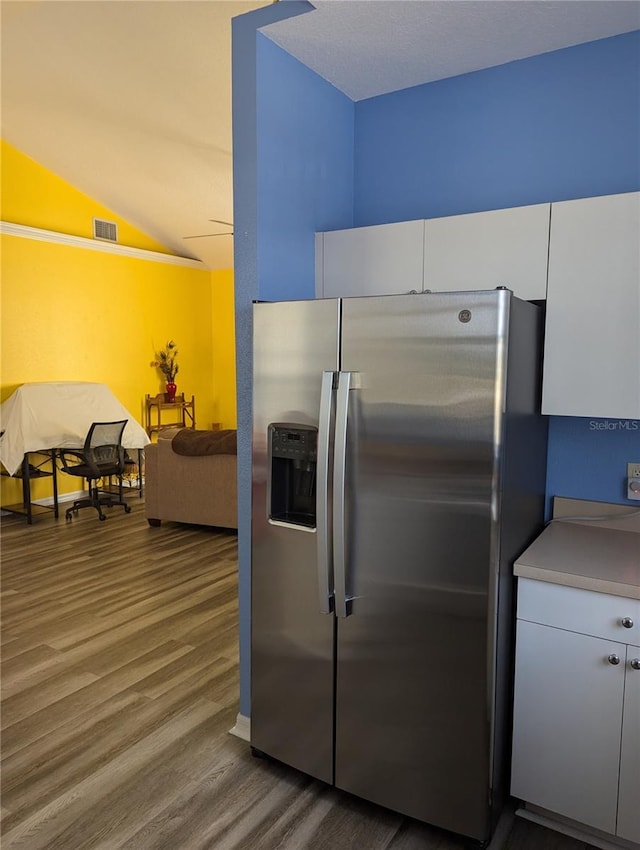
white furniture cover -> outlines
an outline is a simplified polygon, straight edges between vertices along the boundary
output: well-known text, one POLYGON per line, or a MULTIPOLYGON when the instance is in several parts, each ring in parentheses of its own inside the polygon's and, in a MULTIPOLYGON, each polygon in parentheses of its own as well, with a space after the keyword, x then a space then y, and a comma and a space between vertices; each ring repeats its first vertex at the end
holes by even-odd
POLYGON ((114 421, 129 419, 123 434, 123 446, 128 449, 140 449, 149 444, 150 440, 142 427, 119 401, 105 384, 89 382, 44 382, 22 384, 0 407, 0 460, 9 474, 14 474, 20 467, 25 453, 44 449, 59 448, 82 448, 90 426, 95 421, 114 421))

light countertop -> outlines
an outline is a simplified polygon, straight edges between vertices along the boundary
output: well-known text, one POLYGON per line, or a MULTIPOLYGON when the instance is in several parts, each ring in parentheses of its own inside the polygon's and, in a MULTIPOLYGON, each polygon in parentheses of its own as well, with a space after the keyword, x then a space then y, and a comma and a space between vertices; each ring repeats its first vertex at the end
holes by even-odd
POLYGON ((640 533, 635 530, 626 531, 590 524, 561 521, 554 521, 548 525, 540 535, 517 560, 514 566, 514 575, 543 581, 636 599, 640 599, 640 533))

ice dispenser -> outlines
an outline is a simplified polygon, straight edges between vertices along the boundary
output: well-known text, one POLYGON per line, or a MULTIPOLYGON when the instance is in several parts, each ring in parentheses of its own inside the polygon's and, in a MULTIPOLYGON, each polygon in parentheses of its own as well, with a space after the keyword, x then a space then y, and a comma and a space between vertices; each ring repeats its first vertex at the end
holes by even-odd
POLYGON ((269 427, 270 483, 269 506, 269 516, 272 521, 310 528, 316 528, 316 471, 317 449, 317 428, 311 426, 283 423, 271 423, 269 427))

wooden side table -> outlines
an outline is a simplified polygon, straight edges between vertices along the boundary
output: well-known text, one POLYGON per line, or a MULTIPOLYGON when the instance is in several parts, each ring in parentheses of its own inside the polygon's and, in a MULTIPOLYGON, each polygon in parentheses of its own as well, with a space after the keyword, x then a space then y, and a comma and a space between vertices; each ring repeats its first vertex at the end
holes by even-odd
POLYGON ((150 437, 154 434, 171 427, 187 427, 195 430, 195 397, 191 395, 191 400, 186 400, 184 394, 176 394, 174 402, 168 401, 167 393, 160 393, 154 396, 147 394, 145 398, 145 425, 147 433, 150 437), (170 421, 163 421, 163 414, 162 413, 170 410, 174 418, 170 421))

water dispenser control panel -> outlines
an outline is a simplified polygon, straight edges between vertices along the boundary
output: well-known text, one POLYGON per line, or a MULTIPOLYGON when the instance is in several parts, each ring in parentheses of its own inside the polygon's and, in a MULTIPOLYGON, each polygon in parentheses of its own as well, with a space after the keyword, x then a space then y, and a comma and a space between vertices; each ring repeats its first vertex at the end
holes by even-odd
POLYGON ((268 427, 270 467, 269 496, 269 519, 278 523, 307 528, 316 528, 316 471, 317 449, 317 427, 288 423, 272 423, 268 427))
POLYGON ((272 457, 277 457, 297 459, 303 458, 315 463, 317 454, 317 429, 302 430, 298 427, 294 428, 271 425, 271 451, 272 457))

